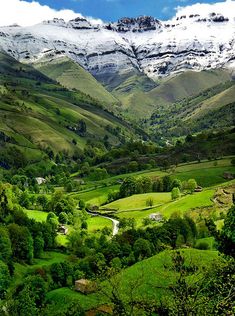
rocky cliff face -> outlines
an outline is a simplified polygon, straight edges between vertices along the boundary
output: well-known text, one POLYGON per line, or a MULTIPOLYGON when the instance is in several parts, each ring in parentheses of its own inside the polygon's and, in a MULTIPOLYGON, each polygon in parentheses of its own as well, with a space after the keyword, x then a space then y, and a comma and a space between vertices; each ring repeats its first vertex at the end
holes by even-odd
POLYGON ((139 72, 144 73, 153 78, 158 78, 191 69, 198 70, 226 67, 233 67, 235 63, 235 19, 228 18, 218 13, 212 13, 206 17, 202 17, 197 14, 192 14, 188 16, 179 16, 168 22, 163 22, 151 17, 127 18, 120 19, 118 22, 95 26, 85 19, 80 18, 67 22, 61 19, 56 19, 29 27, 12 26, 0 28, 0 48, 20 61, 27 62, 33 62, 41 58, 53 59, 57 56, 66 55, 81 65, 91 73, 98 78, 106 76, 131 72, 139 72))

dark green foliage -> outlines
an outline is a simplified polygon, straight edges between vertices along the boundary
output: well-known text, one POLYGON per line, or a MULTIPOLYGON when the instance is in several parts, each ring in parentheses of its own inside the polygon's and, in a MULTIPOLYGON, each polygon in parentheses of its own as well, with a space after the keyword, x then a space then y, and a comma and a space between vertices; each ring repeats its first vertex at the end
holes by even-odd
POLYGON ((8 267, 4 262, 0 260, 0 300, 5 298, 5 294, 6 296, 7 289, 10 284, 11 278, 10 279, 10 274, 8 268, 8 267))
POLYGON ((149 241, 142 238, 138 238, 134 244, 133 249, 136 260, 141 260, 145 258, 147 258, 151 256, 151 248, 150 243, 149 241))
POLYGON ((22 316, 39 316, 41 312, 40 312, 45 299, 46 288, 46 284, 44 280, 39 276, 34 275, 28 277, 18 286, 13 294, 13 299, 10 303, 7 309, 10 315, 17 316, 17 315, 22 316))
POLYGON ((18 224, 10 224, 8 227, 10 239, 11 239, 13 257, 17 260, 22 261, 24 261, 28 263, 32 263, 33 255, 33 240, 29 231, 27 227, 16 225, 18 224))
POLYGON ((12 255, 11 243, 8 231, 6 227, 2 226, 0 226, 0 260, 4 261, 5 263, 9 262, 10 259, 12 255))
POLYGON ((204 250, 208 250, 210 247, 208 243, 206 242, 200 241, 202 242, 199 242, 196 246, 197 249, 204 250))
POLYGON ((42 256, 44 248, 45 245, 44 240, 42 236, 36 236, 34 239, 33 248, 34 246, 34 257, 36 258, 40 258, 42 256))
POLYGON ((224 225, 221 232, 217 238, 219 244, 218 246, 220 251, 227 255, 229 255, 235 258, 235 206, 233 206, 229 211, 225 219, 224 224, 224 225))

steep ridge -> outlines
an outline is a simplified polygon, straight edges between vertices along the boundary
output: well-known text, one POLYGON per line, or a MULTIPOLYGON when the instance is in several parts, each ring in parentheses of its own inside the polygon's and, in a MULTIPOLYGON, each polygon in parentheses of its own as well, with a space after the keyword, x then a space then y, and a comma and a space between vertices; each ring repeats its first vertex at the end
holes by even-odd
POLYGON ((235 125, 234 115, 235 111, 235 81, 227 81, 227 82, 219 84, 201 92, 197 95, 185 98, 172 104, 159 105, 158 109, 152 114, 150 119, 143 120, 144 127, 155 137, 170 137, 179 136, 202 131, 205 130, 215 130, 218 128, 227 128, 235 125))
POLYGON ((88 72, 79 65, 67 57, 65 56, 59 56, 58 58, 48 59, 41 59, 32 65, 41 72, 50 78, 54 79, 62 85, 69 89, 73 89, 78 90, 88 95, 97 100, 110 106, 114 105, 120 102, 110 93, 88 72))
POLYGON ((86 20, 80 18, 67 22, 61 19, 56 19, 29 27, 10 26, 12 27, 0 27, 0 47, 20 61, 34 61, 40 58, 45 54, 50 54, 50 57, 64 54, 78 63, 101 81, 106 81, 114 74, 124 75, 130 72, 144 73, 151 77, 156 79, 187 70, 200 70, 234 66, 235 30, 235 23, 234 18, 228 18, 216 12, 206 16, 201 16, 194 14, 179 17, 167 22, 163 22, 150 17, 141 17, 136 19, 124 18, 116 23, 93 26, 86 20))
POLYGON ((223 83, 232 79, 230 71, 220 70, 205 70, 200 72, 192 71, 187 71, 178 75, 167 78, 160 83, 157 87, 151 90, 148 94, 149 97, 154 100, 156 105, 160 105, 165 104, 165 105, 170 104, 187 97, 194 96, 198 94, 202 91, 217 85, 223 83))

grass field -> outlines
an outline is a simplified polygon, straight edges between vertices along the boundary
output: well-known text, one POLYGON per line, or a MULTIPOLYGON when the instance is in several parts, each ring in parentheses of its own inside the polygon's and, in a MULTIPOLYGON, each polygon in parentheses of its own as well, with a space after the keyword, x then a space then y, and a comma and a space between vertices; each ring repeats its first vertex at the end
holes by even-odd
POLYGON ((149 92, 148 94, 150 97, 155 99, 158 104, 163 104, 172 103, 176 101, 193 95, 197 95, 199 93, 203 90, 207 89, 227 80, 230 80, 230 76, 228 72, 224 71, 216 70, 214 71, 204 71, 198 72, 188 71, 184 73, 177 76, 173 76, 172 78, 168 78, 162 82, 159 86, 149 92))
POLYGON ((53 263, 62 262, 68 259, 68 255, 67 255, 63 253, 52 251, 54 252, 45 252, 42 257, 43 258, 38 259, 34 259, 34 262, 32 266, 29 267, 34 268, 35 268, 43 266, 47 266, 53 264, 53 263))
POLYGON ((150 197, 153 201, 153 206, 154 206, 172 201, 171 200, 171 194, 169 193, 144 193, 146 194, 133 195, 129 197, 115 201, 104 206, 101 208, 107 208, 114 209, 120 212, 122 211, 126 211, 142 209, 147 208, 146 202, 150 197))
POLYGON ((192 209, 214 205, 212 200, 215 190, 211 189, 189 195, 184 196, 180 198, 175 201, 171 201, 171 193, 149 193, 145 194, 135 195, 122 199, 113 202, 109 204, 105 205, 100 209, 108 208, 117 210, 117 214, 118 218, 135 218, 137 226, 141 226, 143 218, 147 217, 151 214, 156 212, 160 212, 164 217, 169 218, 172 214, 177 213, 181 215, 192 209), (161 206, 156 206, 149 209, 146 206, 146 201, 148 197, 152 197, 155 205, 159 205, 161 206))
MULTIPOLYGON (((223 175, 224 172, 228 172, 235 173, 235 167, 231 166, 231 163, 230 166, 218 167, 206 167, 202 166, 203 167, 199 168, 200 166, 196 165, 191 165, 192 169, 187 171, 182 168, 180 172, 176 168, 176 173, 174 173, 173 178, 177 178, 183 181, 193 178, 195 179, 200 186, 204 187, 208 187, 219 184, 225 182, 225 178, 224 180, 223 175)), ((187 168, 189 167, 188 165, 187 168)))
POLYGON ((78 301, 81 307, 86 310, 96 307, 101 303, 97 294, 84 295, 80 293, 74 291, 68 288, 61 288, 48 292, 47 295, 47 300, 54 303, 57 310, 63 310, 66 304, 67 305, 71 303, 71 301, 78 301))
POLYGON ((112 231, 113 224, 112 226, 112 221, 108 219, 100 217, 98 217, 94 216, 96 217, 91 217, 87 220, 88 228, 88 232, 91 233, 95 233, 100 230, 101 230, 106 227, 111 229, 112 231))
POLYGON ((30 219, 34 219, 39 222, 45 222, 47 218, 48 213, 46 212, 44 212, 36 210, 26 210, 25 212, 30 219))
POLYGON ((201 192, 192 194, 193 195, 187 195, 177 200, 155 209, 155 211, 158 211, 167 218, 169 218, 172 214, 177 213, 181 215, 182 215, 191 209, 209 206, 213 206, 213 202, 212 199, 215 192, 215 190, 206 190, 201 192))
MULTIPOLYGON (((165 294, 165 290, 160 288, 164 288, 168 286, 174 282, 176 274, 172 267, 171 257, 172 251, 164 251, 155 256, 136 264, 133 266, 123 271, 120 276, 120 283, 121 291, 125 296, 125 293, 130 293, 134 290, 134 296, 138 299, 142 299, 144 294, 144 298, 153 299, 158 299, 165 294), (149 277, 151 274, 151 278, 149 277)), ((218 258, 218 252, 214 251, 207 251, 192 249, 181 250, 181 252, 186 259, 186 264, 188 263, 196 265, 199 269, 199 270, 208 267, 212 264, 213 260, 218 258)))
MULTIPOLYGON (((139 227, 141 227, 143 224, 143 219, 149 217, 149 215, 156 212, 156 210, 150 209, 146 210, 132 211, 125 212, 121 212, 116 214, 119 219, 128 218, 134 218, 136 222, 136 226, 139 227)), ((153 224, 155 224, 154 221, 153 224)))
POLYGON ((105 187, 92 190, 84 192, 74 194, 75 197, 80 199, 85 201, 84 202, 92 205, 96 205, 99 206, 107 201, 109 193, 113 192, 118 191, 119 187, 119 185, 115 185, 113 186, 105 187))
MULTIPOLYGON (((166 294, 166 287, 174 283, 176 277, 176 273, 172 268, 172 263, 171 259, 172 251, 164 251, 150 258, 137 263, 131 267, 124 270, 121 273, 114 277, 112 283, 114 283, 122 299, 128 302, 131 294, 136 299, 152 299, 159 300, 162 296, 166 294)), ((55 308, 59 309, 73 300, 78 301, 82 307, 86 310, 93 308, 108 302, 106 295, 102 294, 103 292, 110 293, 111 289, 109 281, 105 281, 101 286, 102 290, 101 292, 88 295, 84 295, 67 288, 63 288, 49 292, 47 295, 47 299, 55 304, 55 308)), ((213 260, 219 260, 217 251, 190 249, 186 249, 181 251, 186 259, 186 263, 197 265, 199 271, 209 267, 213 262, 213 260)), ((193 277, 189 278, 193 281, 193 277)))

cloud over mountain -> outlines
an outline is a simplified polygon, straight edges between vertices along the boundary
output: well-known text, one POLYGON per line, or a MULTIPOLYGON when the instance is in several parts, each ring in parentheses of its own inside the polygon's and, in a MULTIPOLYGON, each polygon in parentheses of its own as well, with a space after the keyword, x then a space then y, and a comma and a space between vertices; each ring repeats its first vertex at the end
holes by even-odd
MULTIPOLYGON (((14 24, 18 24, 22 26, 34 25, 43 21, 43 20, 47 20, 55 18, 62 18, 67 21, 75 18, 76 17, 82 17, 82 13, 77 13, 71 10, 66 9, 62 10, 56 10, 46 5, 42 5, 38 2, 34 1, 33 2, 29 2, 18 0, 1 0, 0 7, 0 25, 2 26, 14 24)), ((93 19, 92 17, 88 17, 89 21, 93 24, 102 23, 102 21, 97 19, 93 19)))
POLYGON ((185 15, 187 16, 191 14, 200 14, 202 18, 203 17, 207 17, 209 13, 219 13, 229 18, 234 18, 235 6, 235 1, 233 0, 226 0, 228 1, 213 3, 214 4, 198 3, 192 5, 184 6, 180 6, 176 7, 176 16, 181 16, 185 15))

